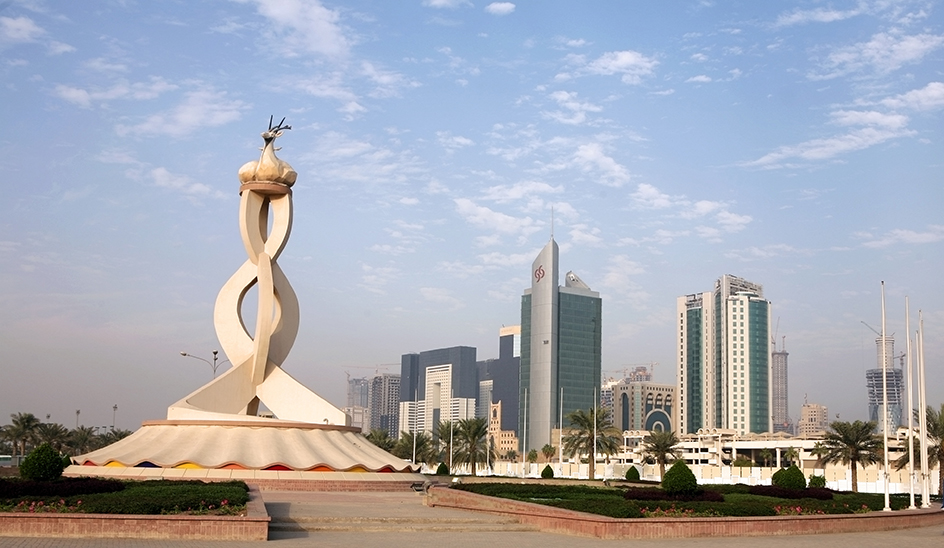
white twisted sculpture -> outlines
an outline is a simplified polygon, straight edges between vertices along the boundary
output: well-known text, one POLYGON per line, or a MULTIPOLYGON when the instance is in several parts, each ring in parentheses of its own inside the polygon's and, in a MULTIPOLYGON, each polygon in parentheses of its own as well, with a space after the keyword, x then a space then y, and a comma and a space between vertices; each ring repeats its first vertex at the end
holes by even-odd
POLYGON ((299 308, 296 295, 276 261, 287 243, 292 227, 292 187, 298 175, 290 165, 276 157, 274 142, 289 126, 283 126, 284 120, 274 127, 270 118, 269 129, 261 134, 265 143, 259 160, 247 163, 240 168, 240 233, 249 258, 221 288, 215 305, 214 322, 222 348, 233 365, 231 369, 169 408, 168 419, 221 420, 267 420, 257 416, 260 401, 280 420, 339 425, 346 425, 349 419, 344 413, 302 385, 282 370, 281 366, 294 343, 299 327, 299 308), (254 335, 249 335, 241 314, 243 299, 253 286, 257 286, 258 304, 254 335), (268 230, 270 210, 272 214, 272 229, 268 230))

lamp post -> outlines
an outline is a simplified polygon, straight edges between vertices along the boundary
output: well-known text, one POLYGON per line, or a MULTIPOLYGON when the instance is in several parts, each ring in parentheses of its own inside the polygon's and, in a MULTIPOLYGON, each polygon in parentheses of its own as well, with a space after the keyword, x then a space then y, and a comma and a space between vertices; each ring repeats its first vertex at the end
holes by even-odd
POLYGON ((208 364, 211 368, 213 372, 213 377, 216 377, 218 367, 223 364, 230 361, 227 359, 218 362, 218 350, 212 350, 212 363, 208 360, 201 357, 190 354, 186 352, 181 351, 180 355, 184 357, 190 357, 204 362, 208 364))
POLYGON ((113 408, 113 419, 111 427, 113 431, 115 429, 116 421, 116 415, 118 407, 118 405, 114 403, 113 408))
POLYGON ((80 410, 78 408, 76 411, 76 429, 78 429, 79 423, 80 410))

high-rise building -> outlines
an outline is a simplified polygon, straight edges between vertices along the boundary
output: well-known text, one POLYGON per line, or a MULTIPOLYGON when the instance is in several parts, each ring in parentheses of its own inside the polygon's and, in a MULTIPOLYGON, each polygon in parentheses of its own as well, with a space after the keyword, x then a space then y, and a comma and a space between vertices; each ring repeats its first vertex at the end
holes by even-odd
POLYGON ((677 398, 676 393, 678 387, 671 385, 659 384, 648 381, 633 381, 627 378, 613 385, 614 407, 613 422, 615 426, 621 430, 676 431, 673 420, 677 398))
POLYGON ((503 326, 499 332, 499 358, 481 361, 477 364, 479 383, 479 399, 476 410, 476 416, 485 417, 489 415, 490 405, 501 402, 499 424, 500 430, 516 432, 518 427, 518 407, 520 363, 521 325, 503 326))
POLYGON ((677 426, 680 433, 694 433, 701 428, 718 428, 731 429, 740 433, 772 431, 771 389, 770 322, 771 304, 764 299, 762 286, 731 275, 724 275, 716 281, 714 291, 681 296, 677 300, 678 349, 677 360, 679 406, 677 426))
POLYGON ((788 352, 786 352, 785 347, 778 351, 775 346, 771 356, 771 403, 773 419, 773 432, 781 432, 794 434, 792 420, 789 415, 788 390, 788 352))
POLYGON ((813 404, 805 403, 801 408, 800 419, 798 423, 798 430, 797 434, 802 438, 818 438, 823 436, 827 430, 829 423, 827 407, 819 404, 813 404))
POLYGON ((401 390, 399 407, 400 413, 399 431, 417 431, 438 434, 438 424, 444 420, 456 421, 475 417, 477 396, 479 388, 476 365, 476 349, 472 347, 459 346, 426 351, 416 354, 403 355, 401 361, 401 377, 408 379, 407 383, 414 391, 410 393, 401 390))
POLYGON ((531 265, 531 288, 525 290, 521 303, 521 346, 518 429, 522 454, 531 449, 540 449, 546 444, 553 444, 552 431, 558 424, 561 410, 564 416, 577 409, 592 409, 598 394, 601 378, 601 343, 602 301, 598 293, 591 290, 573 271, 565 274, 565 286, 559 286, 559 248, 552 237, 531 265))
POLYGON ((399 423, 400 375, 383 373, 370 378, 369 404, 369 428, 385 430, 391 438, 396 439, 399 433, 398 429, 399 423))
POLYGON ((866 381, 868 398, 869 420, 876 423, 877 432, 882 433, 884 429, 884 422, 882 418, 882 410, 884 402, 883 390, 887 390, 887 415, 890 435, 894 433, 902 423, 903 370, 895 368, 894 359, 894 340, 892 336, 886 335, 884 346, 881 335, 875 339, 877 354, 877 368, 866 370, 866 381), (886 372, 885 386, 883 388, 883 364, 886 372))

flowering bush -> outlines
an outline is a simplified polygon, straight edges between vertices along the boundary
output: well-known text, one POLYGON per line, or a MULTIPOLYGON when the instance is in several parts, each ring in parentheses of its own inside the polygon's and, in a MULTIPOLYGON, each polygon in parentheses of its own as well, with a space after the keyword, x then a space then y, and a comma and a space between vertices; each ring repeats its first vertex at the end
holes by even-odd
POLYGON ((794 506, 794 505, 778 505, 774 506, 775 515, 821 515, 826 513, 820 509, 804 508, 798 505, 794 506))

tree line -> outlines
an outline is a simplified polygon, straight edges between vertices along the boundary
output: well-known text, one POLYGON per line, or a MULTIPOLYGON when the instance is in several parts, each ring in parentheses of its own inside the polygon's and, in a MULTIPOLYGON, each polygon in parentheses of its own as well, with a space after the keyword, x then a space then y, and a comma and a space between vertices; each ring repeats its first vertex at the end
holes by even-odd
POLYGON ((0 429, 0 453, 9 454, 14 457, 27 455, 32 449, 47 442, 53 449, 63 454, 74 456, 90 452, 115 442, 131 434, 130 430, 114 429, 102 429, 94 427, 82 426, 70 430, 61 424, 52 422, 43 422, 31 413, 13 413, 11 417, 11 422, 0 429))

